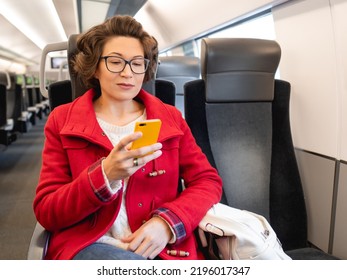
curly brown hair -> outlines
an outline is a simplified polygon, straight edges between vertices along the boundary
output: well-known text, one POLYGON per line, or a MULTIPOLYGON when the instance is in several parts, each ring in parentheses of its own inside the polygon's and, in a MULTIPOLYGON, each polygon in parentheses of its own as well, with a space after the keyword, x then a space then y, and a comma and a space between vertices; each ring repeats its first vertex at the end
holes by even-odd
POLYGON ((145 74, 144 82, 150 81, 154 77, 157 66, 158 52, 158 44, 156 39, 145 31, 140 23, 130 16, 125 15, 117 15, 100 24, 93 27, 83 34, 80 35, 77 40, 77 53, 71 62, 74 70, 80 77, 87 87, 91 87, 94 88, 99 87, 99 81, 94 76, 97 67, 105 44, 110 37, 119 36, 133 37, 139 39, 144 49, 144 57, 150 60, 149 67, 145 74))

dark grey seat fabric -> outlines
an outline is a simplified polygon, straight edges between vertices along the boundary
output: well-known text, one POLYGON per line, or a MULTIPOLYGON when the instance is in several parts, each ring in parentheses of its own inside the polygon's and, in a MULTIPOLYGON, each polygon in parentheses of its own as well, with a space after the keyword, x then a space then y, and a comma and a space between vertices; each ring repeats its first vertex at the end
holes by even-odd
POLYGON ((11 82, 11 86, 10 87, 6 89, 7 95, 6 93, 7 99, 7 119, 13 119, 15 123, 15 128, 17 123, 17 122, 21 115, 22 107, 21 109, 22 103, 22 92, 21 85, 19 85, 16 81, 16 74, 10 72, 9 77, 11 82))
POLYGON ((72 101, 72 92, 71 81, 69 80, 62 80, 64 81, 59 81, 49 85, 48 88, 48 98, 50 106, 51 111, 58 106, 72 101))
POLYGON ((216 167, 223 180, 223 197, 221 202, 237 208, 244 209, 258 213, 266 217, 274 228, 287 253, 294 259, 335 259, 334 257, 319 250, 309 247, 307 239, 307 220, 304 196, 294 152, 290 128, 289 111, 290 84, 285 81, 275 80, 274 77, 280 60, 281 52, 280 46, 274 41, 255 39, 202 39, 201 57, 202 79, 190 82, 185 87, 185 117, 198 143, 209 159, 212 165, 216 167))
POLYGON ((10 144, 17 139, 17 132, 25 132, 20 129, 21 105, 21 101, 22 97, 21 92, 21 87, 17 84, 15 79, 16 77, 14 73, 7 73, 7 74, 0 72, 0 107, 0 143, 6 145, 10 144))
MULTIPOLYGON (((32 125, 36 125, 37 118, 39 118, 40 113, 40 109, 33 105, 32 104, 31 98, 32 94, 32 89, 27 87, 25 83, 23 87, 22 86, 23 92, 23 99, 22 110, 28 112, 30 115, 30 121, 32 125)), ((25 75, 24 78, 25 80, 25 75)))
POLYGON ((42 110, 42 114, 41 118, 44 116, 42 115, 48 116, 50 111, 49 102, 50 101, 41 94, 39 86, 36 83, 35 86, 33 88, 33 93, 35 94, 36 98, 36 106, 40 108, 42 110))
POLYGON ((36 115, 38 119, 42 119, 43 117, 43 107, 39 106, 39 101, 36 94, 36 90, 34 86, 32 84, 29 88, 28 86, 26 90, 27 91, 29 106, 33 111, 35 108, 36 115))
POLYGON ((73 60, 77 52, 77 44, 78 34, 73 34, 69 36, 68 43, 68 48, 67 52, 68 58, 68 65, 71 83, 72 95, 72 100, 84 94, 88 89, 88 88, 82 81, 78 74, 74 71, 70 62, 73 60))
POLYGON ((165 103, 174 106, 176 106, 176 102, 175 98, 176 94, 176 88, 174 83, 170 81, 154 79, 155 91, 155 96, 165 103))
POLYGON ((7 110, 6 99, 6 87, 4 84, 0 84, 0 127, 6 125, 7 121, 7 115, 6 108, 7 110))
POLYGON ((176 105, 176 88, 174 83, 170 81, 153 79, 143 84, 142 88, 149 93, 157 97, 162 101, 167 104, 174 106, 176 105))
POLYGON ((3 145, 7 146, 8 145, 11 143, 10 139, 10 135, 8 129, 6 129, 7 123, 7 104, 6 91, 6 87, 4 84, 0 84, 0 144, 3 145))

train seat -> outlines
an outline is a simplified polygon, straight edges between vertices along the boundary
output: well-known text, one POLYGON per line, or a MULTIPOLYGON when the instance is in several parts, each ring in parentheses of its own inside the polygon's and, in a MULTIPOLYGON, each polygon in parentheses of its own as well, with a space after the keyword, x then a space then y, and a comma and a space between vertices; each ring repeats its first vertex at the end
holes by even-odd
POLYGON ((34 108, 35 110, 36 116, 39 118, 37 119, 42 119, 43 115, 43 110, 42 106, 38 103, 38 101, 36 97, 35 89, 33 88, 32 88, 28 89, 28 91, 30 104, 29 109, 34 108))
POLYGON ((142 88, 153 95, 157 97, 165 103, 174 106, 176 106, 176 86, 174 82, 167 80, 165 80, 157 79, 157 74, 158 70, 160 67, 160 61, 157 66, 157 70, 153 79, 144 83, 143 84, 142 88))
POLYGON ((176 88, 174 83, 170 81, 163 80, 159 80, 155 78, 143 84, 142 88, 153 95, 157 97, 162 101, 167 104, 169 104, 173 106, 175 106, 176 100, 176 88))
POLYGON ((187 83, 185 87, 185 117, 197 142, 207 156, 212 165, 216 167, 223 180, 223 197, 221 202, 240 209, 244 209, 258 213, 266 217, 276 232, 287 254, 294 259, 334 259, 336 258, 309 245, 307 238, 307 220, 304 196, 292 141, 289 118, 290 83, 274 79, 282 51, 276 41, 268 40, 234 38, 202 39, 201 60, 202 79, 187 83))
MULTIPOLYGON (((88 88, 83 84, 80 78, 76 74, 71 67, 70 63, 68 63, 69 74, 70 78, 69 80, 62 80, 52 83, 48 85, 48 101, 50 109, 51 110, 60 105, 70 102, 87 91, 88 88)), ((76 42, 78 34, 73 34, 69 36, 67 44, 67 48, 68 62, 73 58, 77 51, 76 46, 76 42)))
POLYGON ((7 146, 13 141, 11 132, 14 128, 13 119, 8 119, 7 116, 7 105, 8 107, 7 98, 6 87, 4 84, 0 84, 0 144, 7 146))
POLYGON ((20 86, 15 83, 15 75, 10 73, 4 72, 0 72, 0 84, 2 84, 0 91, 1 91, 1 112, 0 139, 1 137, 0 144, 8 145, 15 141, 17 137, 17 132, 21 132, 18 128, 18 124, 20 120, 21 114, 21 102, 20 104, 21 95, 20 86))
MULTIPOLYGON (((32 126, 36 123, 36 114, 37 110, 38 109, 34 108, 30 110, 28 109, 26 99, 25 92, 23 88, 23 84, 20 84, 16 83, 16 88, 15 90, 17 98, 17 104, 16 106, 19 113, 18 121, 16 126, 17 126, 16 130, 22 133, 25 133, 31 130, 32 126)), ((21 78, 24 78, 24 74, 23 77, 21 78)))
POLYGON ((167 104, 174 106, 176 105, 176 98, 175 100, 176 92, 176 88, 174 83, 170 81, 155 79, 154 78, 154 83, 155 91, 154 95, 162 101, 167 104))
POLYGON ((51 111, 56 107, 58 106, 72 101, 72 94, 71 81, 69 80, 61 80, 63 81, 58 81, 48 85, 48 94, 49 106, 51 111))
POLYGON ((46 116, 48 116, 50 110, 49 101, 50 100, 46 99, 43 95, 42 96, 39 88, 36 84, 33 88, 33 95, 35 95, 35 106, 39 108, 41 108, 40 109, 42 113, 41 118, 43 117, 43 113, 46 116))
MULTIPOLYGON (((25 105, 25 99, 23 95, 23 91, 22 84, 17 81, 18 75, 11 73, 9 73, 10 86, 8 87, 7 94, 9 100, 11 100, 11 104, 10 109, 7 113, 8 114, 8 118, 12 118, 14 122, 14 130, 17 132, 24 133, 28 132, 31 128, 34 121, 35 116, 33 112, 28 111, 25 105)), ((19 76, 23 78, 24 76, 19 76)))
POLYGON ((170 81, 174 83, 176 90, 175 102, 175 106, 181 111, 184 117, 184 84, 190 81, 195 80, 200 78, 200 60, 198 57, 178 56, 167 56, 165 57, 160 57, 159 61, 158 69, 156 75, 156 79, 160 81, 170 81))
POLYGON ((36 120, 39 116, 40 112, 40 108, 39 108, 30 104, 32 104, 31 100, 31 89, 29 89, 25 86, 27 85, 22 85, 23 94, 23 98, 22 99, 23 103, 22 110, 23 110, 22 114, 23 118, 28 118, 30 121, 31 125, 36 125, 36 120))
POLYGON ((2 127, 7 124, 6 107, 6 86, 2 84, 0 84, 0 127, 2 127))

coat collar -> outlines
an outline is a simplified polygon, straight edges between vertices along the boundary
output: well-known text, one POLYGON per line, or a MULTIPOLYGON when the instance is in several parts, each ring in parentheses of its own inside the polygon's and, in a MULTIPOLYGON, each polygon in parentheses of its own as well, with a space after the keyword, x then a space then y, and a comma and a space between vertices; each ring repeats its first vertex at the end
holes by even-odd
MULTIPOLYGON (((97 143, 102 145, 109 149, 112 149, 112 145, 103 132, 97 121, 93 105, 93 101, 97 93, 92 89, 90 89, 83 95, 72 102, 67 113, 65 124, 61 131, 61 135, 81 137, 89 141, 97 143)), ((141 90, 136 98, 146 106, 147 119, 152 119, 157 118, 162 120, 162 125, 158 140, 159 142, 178 135, 184 134, 178 126, 167 105, 162 102, 157 98, 142 89, 141 90)))

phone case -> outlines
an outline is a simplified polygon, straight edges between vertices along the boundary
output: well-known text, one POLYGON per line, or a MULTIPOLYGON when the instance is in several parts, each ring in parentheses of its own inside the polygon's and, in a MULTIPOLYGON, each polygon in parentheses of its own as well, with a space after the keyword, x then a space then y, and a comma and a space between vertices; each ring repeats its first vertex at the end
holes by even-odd
POLYGON ((159 119, 151 119, 153 120, 149 120, 138 122, 135 124, 135 128, 134 130, 135 132, 140 131, 142 132, 143 136, 132 143, 132 145, 131 149, 135 149, 153 144, 157 142, 161 125, 161 120, 159 119))

